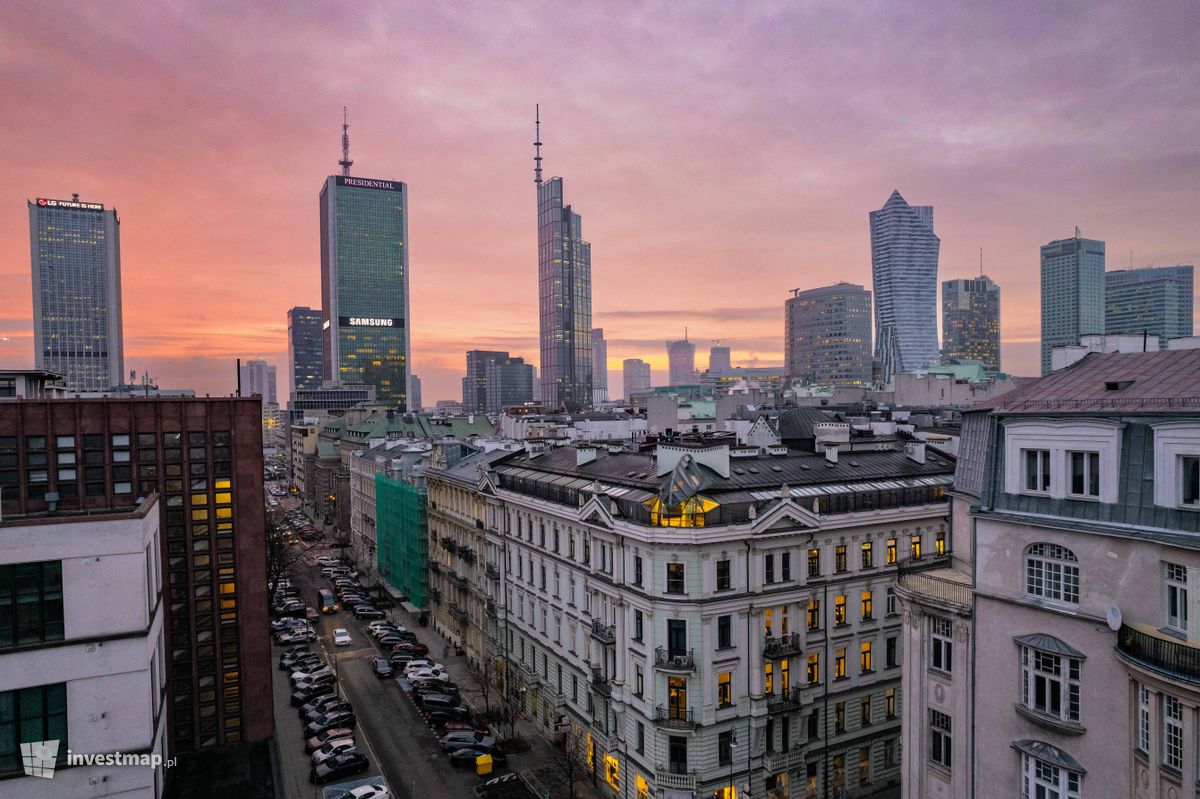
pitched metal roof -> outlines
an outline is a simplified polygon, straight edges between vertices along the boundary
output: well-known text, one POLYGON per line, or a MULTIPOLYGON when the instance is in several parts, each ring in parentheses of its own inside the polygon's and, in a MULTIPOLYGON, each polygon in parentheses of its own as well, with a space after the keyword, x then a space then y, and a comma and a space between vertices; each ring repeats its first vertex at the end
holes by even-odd
POLYGON ((1015 637, 1014 640, 1018 643, 1040 651, 1083 660, 1086 656, 1083 653, 1053 635, 1042 633, 1034 633, 1015 637))
POLYGON ((1012 747, 1044 762, 1081 774, 1086 774, 1086 769, 1073 757, 1052 744, 1042 741, 1030 739, 1025 739, 1012 742, 1012 747))

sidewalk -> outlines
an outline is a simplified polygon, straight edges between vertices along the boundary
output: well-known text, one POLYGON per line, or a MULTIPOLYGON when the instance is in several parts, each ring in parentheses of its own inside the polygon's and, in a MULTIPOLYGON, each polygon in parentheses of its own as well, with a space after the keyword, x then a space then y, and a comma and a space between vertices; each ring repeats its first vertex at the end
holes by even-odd
MULTIPOLYGON (((457 683, 465 702, 474 710, 481 710, 485 707, 482 696, 468 675, 470 669, 465 656, 455 655, 453 645, 432 626, 421 628, 416 617, 399 606, 388 611, 390 617, 409 628, 429 647, 429 657, 432 661, 443 663, 452 679, 457 683)), ((547 766, 554 767, 558 761, 555 745, 546 735, 546 731, 522 717, 516 724, 516 734, 530 745, 530 751, 516 756, 516 771, 523 772, 535 771, 547 766)), ((591 784, 592 774, 576 782, 575 795, 577 799, 605 799, 600 787, 591 784)), ((600 771, 597 767, 596 778, 600 779, 600 771)), ((492 696, 492 704, 496 704, 496 697, 492 696)))

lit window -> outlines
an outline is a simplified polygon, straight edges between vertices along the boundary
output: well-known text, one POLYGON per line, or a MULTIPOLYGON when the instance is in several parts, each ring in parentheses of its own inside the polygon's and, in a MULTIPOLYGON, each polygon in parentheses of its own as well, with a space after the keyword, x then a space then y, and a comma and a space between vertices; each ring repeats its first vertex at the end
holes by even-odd
POLYGON ((1098 498, 1100 494, 1099 485, 1099 452, 1069 452, 1068 456, 1071 475, 1071 486, 1070 493, 1074 496, 1093 498, 1098 498))
POLYGON ((1034 597, 1073 604, 1079 604, 1079 574, 1077 558, 1070 550, 1056 544, 1044 543, 1036 543, 1029 547, 1025 560, 1026 582, 1026 593, 1034 597))
POLYGON ((764 666, 764 690, 766 694, 774 694, 774 682, 773 663, 767 662, 764 666))
POLYGON ((815 577, 820 576, 821 571, 820 558, 820 550, 816 548, 809 549, 807 558, 808 562, 808 573, 809 577, 815 577))
POLYGON ((935 550, 937 555, 944 555, 946 550, 946 539, 944 530, 940 530, 936 533, 935 544, 935 550))
POLYGON ((819 684, 821 680, 820 671, 820 653, 809 653, 807 660, 807 684, 812 685, 819 684))
POLYGON ((870 641, 863 641, 860 646, 860 672, 867 675, 873 671, 872 644, 870 641))
POLYGON ((834 617, 835 625, 843 625, 847 623, 846 608, 846 596, 837 596, 835 599, 835 612, 834 617))
POLYGON ((889 719, 895 718, 896 714, 896 688, 887 688, 885 691, 885 716, 889 719))
POLYGON ((864 620, 869 620, 873 618, 873 598, 871 590, 865 590, 861 592, 861 618, 864 620))
POLYGON ((718 705, 721 707, 727 707, 732 705, 732 695, 731 672, 720 673, 718 680, 718 705))
POLYGON ((1023 646, 1021 650, 1022 678, 1022 702, 1026 708, 1040 714, 1069 723, 1078 723, 1080 716, 1080 660, 1023 646))
POLYGON ((912 560, 919 560, 921 557, 921 547, 922 541, 920 533, 910 537, 910 556, 912 560))
POLYGON ((885 561, 886 565, 894 565, 897 561, 897 541, 893 538, 886 539, 886 546, 885 561))
POLYGON ((865 569, 873 567, 873 557, 872 542, 868 541, 861 544, 861 568, 865 569))
POLYGON ((605 755, 605 778, 607 783, 614 789, 619 790, 620 788, 619 761, 612 755, 605 755))
POLYGON ((844 679, 847 677, 846 670, 846 647, 838 647, 835 651, 834 680, 844 679))

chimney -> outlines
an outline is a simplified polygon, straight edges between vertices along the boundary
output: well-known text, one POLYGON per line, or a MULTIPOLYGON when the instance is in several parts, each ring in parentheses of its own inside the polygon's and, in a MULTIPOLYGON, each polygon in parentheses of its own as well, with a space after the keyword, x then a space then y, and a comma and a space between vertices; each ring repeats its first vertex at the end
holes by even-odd
POLYGON ((598 456, 598 451, 594 446, 586 445, 581 445, 576 448, 577 461, 576 459, 577 467, 581 467, 596 460, 598 456))
POLYGON ((922 442, 909 442, 904 445, 904 451, 907 458, 919 464, 924 464, 926 461, 926 444, 922 442))
POLYGON ((836 445, 832 446, 826 445, 825 450, 824 450, 827 463, 832 464, 838 464, 838 449, 836 445))

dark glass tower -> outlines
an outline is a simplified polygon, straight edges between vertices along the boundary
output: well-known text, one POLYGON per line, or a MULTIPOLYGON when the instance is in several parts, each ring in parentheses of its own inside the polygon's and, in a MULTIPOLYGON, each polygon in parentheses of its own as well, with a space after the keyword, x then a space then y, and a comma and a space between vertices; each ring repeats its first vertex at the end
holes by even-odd
POLYGON ((291 390, 292 394, 301 389, 319 389, 323 380, 324 368, 322 333, 322 312, 305 307, 294 307, 287 312, 289 361, 291 370, 291 390))
POLYGON ((942 284, 943 350, 945 359, 965 359, 980 361, 990 372, 999 373, 1001 365, 1000 344, 1000 287, 986 276, 982 275, 978 278, 946 280, 942 284))
POLYGON ((102 391, 125 382, 123 352, 120 270, 119 218, 115 210, 96 203, 79 202, 77 194, 72 200, 39 199, 28 203, 32 266, 35 367, 62 374, 68 387, 81 391, 102 391))
POLYGON ((377 401, 406 409, 410 349, 409 332, 409 292, 407 244, 407 187, 403 182, 338 175, 327 178, 320 195, 324 377, 344 383, 375 385, 377 401))

